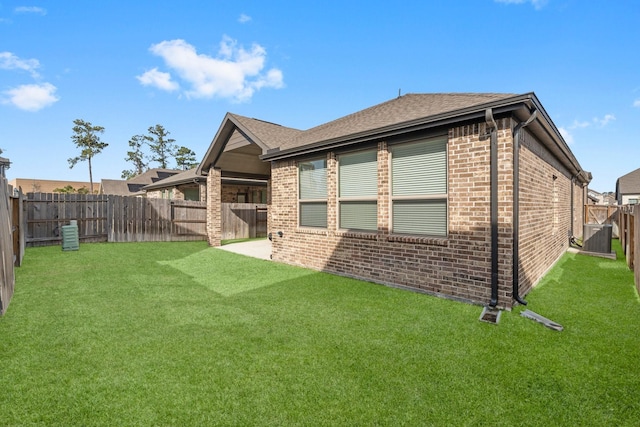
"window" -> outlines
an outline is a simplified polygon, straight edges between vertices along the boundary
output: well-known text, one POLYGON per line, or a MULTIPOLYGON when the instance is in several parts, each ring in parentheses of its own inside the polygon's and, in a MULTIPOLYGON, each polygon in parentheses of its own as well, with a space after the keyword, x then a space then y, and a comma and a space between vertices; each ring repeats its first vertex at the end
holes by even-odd
POLYGON ((446 153, 447 141, 446 137, 399 144, 390 146, 391 156, 392 182, 392 229, 394 233, 409 234, 420 234, 436 236, 447 236, 447 157, 446 153))
POLYGON ((343 229, 368 230, 377 230, 377 198, 378 190, 377 167, 377 151, 373 150, 346 154, 339 156, 339 183, 339 227, 343 229))
POLYGON ((183 190, 184 198, 185 200, 198 201, 200 200, 199 188, 186 188, 183 190))
POLYGON ((299 225, 305 227, 316 227, 327 228, 327 181, 326 172, 327 164, 326 159, 318 159, 299 163, 299 225))
POLYGON ((265 190, 253 190, 251 194, 252 199, 252 203, 259 203, 266 204, 267 202, 267 191, 265 190))

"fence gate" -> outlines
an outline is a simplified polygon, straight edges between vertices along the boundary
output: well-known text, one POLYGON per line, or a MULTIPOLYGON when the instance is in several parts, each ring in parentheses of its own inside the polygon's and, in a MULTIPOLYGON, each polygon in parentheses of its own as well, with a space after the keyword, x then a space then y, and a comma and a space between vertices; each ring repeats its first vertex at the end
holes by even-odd
POLYGON ((612 237, 618 238, 620 233, 619 228, 619 210, 618 206, 600 205, 585 205, 585 224, 608 224, 612 225, 612 237))

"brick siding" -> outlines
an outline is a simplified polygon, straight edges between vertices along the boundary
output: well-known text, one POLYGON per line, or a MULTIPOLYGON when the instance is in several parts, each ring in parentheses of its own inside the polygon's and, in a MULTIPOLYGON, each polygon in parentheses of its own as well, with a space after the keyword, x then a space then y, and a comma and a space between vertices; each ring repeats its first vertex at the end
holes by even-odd
POLYGON ((579 185, 573 183, 573 216, 571 211, 572 177, 569 171, 557 161, 550 152, 525 129, 521 133, 520 170, 520 216, 519 253, 520 291, 522 295, 528 292, 567 249, 572 219, 574 224, 574 235, 582 236, 583 210, 585 190, 579 185))
MULTIPOLYGON (((378 232, 357 232, 340 230, 338 224, 337 172, 338 164, 335 151, 319 155, 327 159, 327 229, 302 228, 298 226, 298 161, 290 159, 273 161, 268 189, 268 230, 273 235, 272 252, 273 260, 473 303, 488 304, 491 295, 490 140, 484 123, 474 123, 443 130, 448 134, 447 154, 448 168, 448 236, 443 238, 420 236, 395 235, 391 233, 390 159, 388 141, 378 141, 378 232)), ((522 144, 520 155, 520 292, 523 296, 567 249, 571 219, 571 192, 572 176, 526 129, 521 132, 522 144)), ((512 305, 513 217, 513 148, 512 133, 515 122, 508 118, 498 120, 498 254, 498 306, 509 309, 512 305)), ((581 224, 585 189, 574 184, 574 224, 581 224)), ((209 191, 209 220, 214 220, 216 210, 213 205, 221 200, 209 191)), ((208 180, 209 189, 219 178, 219 170, 217 178, 210 172, 208 180)), ((210 235, 210 243, 216 243, 215 236, 210 235)), ((215 233, 216 227, 212 226, 208 232, 215 233)))

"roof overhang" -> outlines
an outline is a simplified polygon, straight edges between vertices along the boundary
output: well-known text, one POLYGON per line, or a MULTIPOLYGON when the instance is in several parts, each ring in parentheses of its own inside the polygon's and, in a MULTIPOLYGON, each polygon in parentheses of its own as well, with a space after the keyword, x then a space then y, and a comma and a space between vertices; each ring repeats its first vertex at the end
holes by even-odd
POLYGON ((528 125, 528 129, 558 158, 574 177, 586 184, 592 179, 591 174, 583 170, 571 152, 559 131, 544 109, 534 93, 530 92, 525 94, 506 98, 465 108, 387 126, 306 145, 285 150, 269 150, 260 157, 266 162, 294 157, 312 155, 324 151, 369 142, 373 140, 396 138, 405 135, 468 122, 484 121, 486 110, 491 109, 495 118, 510 116, 519 121, 526 121, 534 110, 538 110, 538 118, 528 125))
POLYGON ((198 167, 196 173, 199 175, 206 175, 211 167, 216 165, 219 160, 232 136, 236 131, 242 135, 248 142, 254 144, 259 147, 262 153, 267 152, 268 148, 263 142, 231 114, 227 112, 218 130, 211 143, 207 152, 198 167))

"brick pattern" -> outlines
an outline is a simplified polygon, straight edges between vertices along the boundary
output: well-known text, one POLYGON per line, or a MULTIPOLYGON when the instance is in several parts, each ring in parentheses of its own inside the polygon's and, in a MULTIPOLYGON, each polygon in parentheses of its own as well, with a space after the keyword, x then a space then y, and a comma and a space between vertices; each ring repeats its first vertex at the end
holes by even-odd
MULTIPOLYGON (((485 303, 490 299, 490 267, 489 180, 489 138, 482 135, 487 132, 482 124, 454 128, 449 131, 448 157, 449 167, 449 237, 443 238, 390 235, 390 174, 388 146, 384 140, 378 143, 378 174, 379 180, 378 203, 378 232, 361 233, 341 231, 337 227, 336 176, 337 162, 333 153, 327 153, 328 205, 328 229, 304 229, 297 226, 297 167, 294 161, 274 161, 272 168, 272 180, 280 184, 272 188, 271 223, 274 232, 283 231, 282 239, 274 233, 273 259, 279 261, 395 286, 404 287, 470 302, 485 303)), ((509 257, 512 238, 510 224, 512 184, 510 143, 511 137, 510 122, 503 119, 500 123, 499 142, 501 177, 499 185, 501 222, 500 233, 500 303, 506 307, 511 305, 511 261, 509 257)))
MULTIPOLYGON (((490 140, 485 123, 474 123, 448 129, 448 237, 442 238, 391 234, 390 159, 387 141, 378 141, 378 231, 362 233, 337 229, 337 158, 334 152, 325 153, 327 160, 327 191, 328 227, 324 229, 302 228, 298 226, 298 162, 290 159, 271 162, 272 176, 268 186, 269 230, 273 235, 272 256, 275 261, 292 264, 479 304, 489 303, 491 293, 490 180, 490 140)), ((575 224, 581 224, 586 190, 579 185, 574 185, 574 214, 570 213, 572 176, 531 134, 523 130, 520 157, 520 291, 523 296, 556 261, 567 247, 572 218, 575 224)), ((512 307, 513 216, 513 149, 512 132, 515 122, 506 117, 498 121, 498 200, 499 222, 498 305, 508 309, 512 307)), ((219 181, 219 172, 211 171, 208 179, 210 208, 207 215, 212 213, 216 194, 211 190, 212 184, 219 181)))
POLYGON ((191 189, 198 188, 198 193, 200 196, 200 201, 204 203, 207 199, 207 186, 204 184, 187 184, 185 185, 178 185, 174 186, 146 192, 146 197, 153 199, 161 199, 167 196, 169 191, 171 191, 171 200, 184 200, 184 191, 191 189), (162 194, 164 191, 164 195, 162 194))
POLYGON ((259 198, 255 197, 254 192, 259 191, 263 192, 268 190, 263 186, 250 186, 246 185, 226 184, 222 184, 222 203, 238 203, 238 195, 243 193, 247 195, 246 203, 263 203, 259 198))
POLYGON ((207 177, 207 230, 208 242, 210 246, 220 246, 221 234, 222 234, 221 219, 222 188, 221 177, 221 170, 213 167, 209 169, 207 177))
POLYGON ((582 208, 585 198, 585 192, 580 185, 573 184, 574 209, 571 213, 572 179, 570 172, 536 139, 525 128, 521 133, 520 170, 520 198, 519 273, 520 279, 519 284, 521 294, 526 294, 566 250, 573 216, 574 232, 578 235, 582 234, 581 226, 583 217, 582 208))

